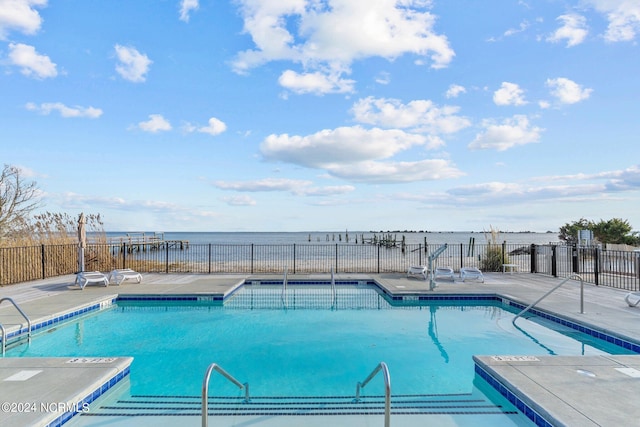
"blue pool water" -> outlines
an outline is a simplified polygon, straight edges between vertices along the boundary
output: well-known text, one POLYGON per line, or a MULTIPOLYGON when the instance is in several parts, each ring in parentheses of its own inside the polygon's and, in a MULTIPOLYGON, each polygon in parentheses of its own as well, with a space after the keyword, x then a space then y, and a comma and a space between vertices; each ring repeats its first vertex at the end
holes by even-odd
MULTIPOLYGON (((540 355, 623 354, 629 351, 568 329, 556 331, 523 318, 518 320, 519 329, 511 325, 514 313, 498 302, 480 305, 457 302, 423 302, 395 307, 374 289, 339 286, 335 299, 327 288, 322 289, 290 287, 284 300, 280 289, 246 285, 222 305, 214 302, 117 302, 112 308, 68 322, 38 334, 29 346, 21 346, 7 351, 8 357, 97 356, 134 356, 131 368, 131 395, 199 395, 204 371, 214 361, 242 382, 250 382, 252 396, 321 396, 354 394, 356 381, 362 381, 380 361, 385 361, 393 377, 393 394, 418 394, 469 393, 473 387, 474 375, 472 355, 540 355)), ((221 378, 213 376, 210 384, 218 394, 237 394, 237 388, 221 378)))

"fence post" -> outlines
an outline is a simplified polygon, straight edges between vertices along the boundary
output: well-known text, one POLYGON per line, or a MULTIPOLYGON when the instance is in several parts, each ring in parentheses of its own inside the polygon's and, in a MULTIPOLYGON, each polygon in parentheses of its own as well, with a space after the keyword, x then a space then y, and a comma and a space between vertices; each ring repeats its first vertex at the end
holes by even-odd
POLYGON ((335 271, 337 274, 338 270, 338 243, 336 243, 335 246, 336 249, 335 254, 335 271))
POLYGON ((505 262, 506 256, 506 241, 503 241, 502 246, 502 262, 500 263, 504 264, 506 261, 505 262))
POLYGON ((572 272, 574 273, 578 273, 579 275, 579 250, 577 245, 573 245, 572 250, 572 272))
POLYGON ((45 245, 43 244, 41 244, 41 259, 42 275, 42 279, 45 279, 46 277, 46 269, 45 250, 45 245))
POLYGON ((600 252, 598 248, 594 248, 594 281, 596 286, 600 285, 599 284, 599 262, 600 252))
POLYGON ((165 246, 165 255, 166 257, 165 270, 168 275, 169 271, 169 246, 167 243, 165 246))
POLYGON ((380 246, 382 245, 378 245, 377 248, 377 274, 380 274, 380 246))
POLYGON ((531 244, 530 250, 530 254, 531 258, 530 261, 531 271, 530 271, 532 274, 537 272, 537 267, 536 263, 537 257, 536 250, 536 246, 535 244, 531 244))
POLYGON ((293 274, 296 274, 296 245, 297 244, 293 243, 293 274))
POLYGON ((423 245, 419 244, 419 261, 418 265, 422 265, 421 257, 422 253, 422 246, 423 245))
POLYGON ((463 254, 463 245, 464 244, 460 243, 460 268, 462 268, 464 267, 463 254))
POLYGON ((252 242, 251 247, 251 253, 250 266, 251 274, 254 274, 254 245, 252 242))
POLYGON ((551 248, 552 252, 551 263, 552 276, 557 278, 557 246, 552 244, 551 248))
POLYGON ((211 274, 211 255, 212 245, 210 242, 208 245, 208 274, 211 274))

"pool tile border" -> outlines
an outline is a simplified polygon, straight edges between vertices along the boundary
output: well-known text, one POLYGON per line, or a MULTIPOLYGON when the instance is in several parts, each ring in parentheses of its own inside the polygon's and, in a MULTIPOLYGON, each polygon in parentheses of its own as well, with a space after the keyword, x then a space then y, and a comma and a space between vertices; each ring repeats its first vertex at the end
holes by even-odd
POLYGON ((126 367, 100 385, 95 389, 77 402, 74 409, 65 412, 46 425, 46 427, 59 427, 70 421, 75 416, 82 413, 85 406, 93 402, 115 386, 130 374, 130 365, 127 365, 126 367))
POLYGON ((498 379, 493 376, 474 361, 475 365, 475 373, 484 380, 499 393, 503 396, 521 412, 539 427, 552 427, 555 425, 549 421, 537 411, 514 393, 498 379))
MULTIPOLYGON (((32 332, 44 327, 53 325, 80 315, 110 307, 117 301, 216 301, 223 302, 245 285, 282 285, 284 280, 247 280, 231 292, 225 295, 125 295, 78 308, 32 325, 32 332)), ((442 294, 438 295, 412 294, 394 294, 373 280, 336 280, 335 285, 348 285, 352 286, 365 285, 375 286, 380 292, 394 303, 403 302, 452 301, 498 302, 520 310, 524 309, 526 305, 507 297, 497 294, 480 293, 476 294, 442 294)), ((640 343, 627 340, 601 330, 575 322, 566 318, 539 309, 533 308, 528 311, 535 315, 640 354, 640 343)), ((499 380, 475 363, 475 372, 497 391, 506 398, 539 427, 553 427, 551 423, 512 392, 499 380)), ((91 403, 123 378, 130 373, 128 366, 125 374, 119 373, 81 401, 91 403)), ((289 280, 288 285, 331 285, 331 280, 289 280)), ((70 411, 62 415, 46 426, 53 427, 61 426, 72 418, 79 411, 70 411)), ((8 333, 6 339, 28 333, 28 326, 8 333)))

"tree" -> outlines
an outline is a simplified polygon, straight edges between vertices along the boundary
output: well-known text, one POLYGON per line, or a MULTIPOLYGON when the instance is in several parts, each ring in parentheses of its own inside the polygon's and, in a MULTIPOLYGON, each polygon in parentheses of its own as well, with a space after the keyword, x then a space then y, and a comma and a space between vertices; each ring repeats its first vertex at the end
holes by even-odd
POLYGON ((618 218, 614 218, 607 221, 601 220, 597 223, 593 224, 593 229, 594 237, 599 241, 603 243, 624 244, 634 245, 637 244, 639 239, 636 233, 632 233, 632 228, 628 221, 618 218))
POLYGON ((574 244, 578 242, 578 230, 592 230, 595 240, 601 243, 623 244, 634 245, 640 244, 640 238, 637 232, 632 232, 632 227, 626 219, 614 218, 606 221, 601 219, 598 223, 582 218, 580 220, 565 224, 560 229, 560 233, 558 237, 569 244, 574 244))
POLYGON ((568 223, 559 228, 559 239, 566 242, 568 244, 574 244, 578 243, 578 230, 592 230, 593 222, 590 221, 582 217, 580 220, 568 223))
POLYGON ((39 196, 39 190, 35 181, 24 181, 22 170, 17 167, 5 164, 0 176, 0 240, 13 234, 24 227, 28 223, 30 213, 40 205, 39 196))

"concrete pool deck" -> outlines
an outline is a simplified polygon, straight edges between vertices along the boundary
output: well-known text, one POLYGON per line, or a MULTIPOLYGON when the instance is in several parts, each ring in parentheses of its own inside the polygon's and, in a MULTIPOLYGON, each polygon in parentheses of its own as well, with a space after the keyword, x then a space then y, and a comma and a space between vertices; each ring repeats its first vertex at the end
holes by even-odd
MULTIPOLYGON (((640 390, 640 356, 539 356, 533 359, 502 358, 480 355, 475 361, 493 376, 513 387, 515 393, 557 426, 610 426, 633 425, 640 419, 640 407, 636 403, 640 390)), ((159 274, 144 274, 143 283, 125 282, 119 286, 88 285, 83 291, 74 285, 75 276, 71 275, 0 287, 0 298, 11 297, 34 322, 55 318, 70 311, 110 301, 120 295, 186 295, 197 294, 220 296, 228 294, 247 280, 282 280, 282 275, 215 275, 159 274)), ((1 358, 0 363, 0 402, 15 403, 15 411, 0 411, 0 426, 47 425, 61 415, 53 411, 18 412, 17 403, 67 403, 86 391, 86 380, 101 384, 105 376, 126 369, 126 358, 75 365, 73 372, 81 381, 68 376, 55 359, 29 359, 1 358), (37 374, 29 375, 29 371, 42 371, 37 374)), ((515 274, 485 273, 485 282, 438 280, 438 288, 429 292, 429 282, 399 274, 336 274, 336 280, 374 280, 389 293, 396 295, 481 294, 500 295, 527 305, 537 299, 562 281, 553 277, 523 273, 515 274)), ((580 282, 570 281, 536 306, 572 321, 589 325, 596 329, 614 334, 640 344, 640 308, 628 307, 624 300, 626 291, 584 284, 584 313, 580 313, 580 282)), ((0 307, 0 322, 9 333, 27 324, 11 304, 5 302, 0 307)), ((329 280, 329 274, 290 275, 288 280, 329 280)))

